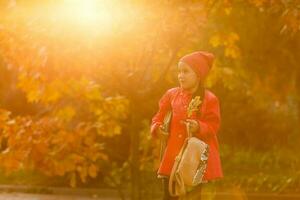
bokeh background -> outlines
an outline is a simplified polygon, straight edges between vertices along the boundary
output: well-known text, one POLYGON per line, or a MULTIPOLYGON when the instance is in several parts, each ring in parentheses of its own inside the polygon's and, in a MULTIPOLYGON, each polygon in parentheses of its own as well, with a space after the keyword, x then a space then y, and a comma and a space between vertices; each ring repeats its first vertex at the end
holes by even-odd
POLYGON ((158 108, 158 100, 168 88, 177 86, 177 64, 180 57, 193 51, 204 50, 214 53, 216 58, 206 86, 220 98, 222 122, 219 138, 222 163, 225 177, 218 184, 218 191, 239 191, 243 193, 299 193, 300 183, 300 128, 300 2, 296 0, 181 0, 121 0, 100 1, 94 0, 0 0, 0 184, 13 184, 71 187, 115 188, 122 198, 128 190, 132 199, 152 199, 161 189, 155 173, 158 164, 159 142, 150 138, 150 121, 158 108))

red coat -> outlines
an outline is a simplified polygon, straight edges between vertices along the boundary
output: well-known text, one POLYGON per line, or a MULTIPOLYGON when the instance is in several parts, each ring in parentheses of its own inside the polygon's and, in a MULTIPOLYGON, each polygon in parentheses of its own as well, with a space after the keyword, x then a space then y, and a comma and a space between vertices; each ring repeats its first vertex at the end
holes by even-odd
MULTIPOLYGON (((156 131, 158 126, 162 124, 164 117, 168 110, 172 109, 172 118, 170 126, 170 134, 165 152, 157 173, 161 175, 169 176, 176 156, 179 152, 187 135, 185 124, 179 122, 187 118, 187 108, 192 98, 192 94, 190 92, 179 87, 175 87, 168 90, 161 98, 159 102, 159 110, 152 119, 151 129, 151 133, 154 138, 157 138, 156 131)), ((207 169, 204 175, 204 180, 210 180, 224 177, 223 175, 219 153, 219 147, 217 135, 220 125, 220 111, 218 98, 210 91, 206 89, 205 92, 205 96, 201 108, 202 116, 197 116, 194 114, 189 118, 197 120, 200 126, 200 130, 194 135, 208 144, 210 148, 207 166, 207 169)))

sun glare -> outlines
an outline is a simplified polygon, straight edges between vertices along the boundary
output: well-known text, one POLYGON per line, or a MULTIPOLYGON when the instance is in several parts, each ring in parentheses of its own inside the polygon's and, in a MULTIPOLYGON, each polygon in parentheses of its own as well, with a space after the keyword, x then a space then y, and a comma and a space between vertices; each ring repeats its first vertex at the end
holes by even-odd
POLYGON ((78 40, 90 41, 96 39, 101 39, 105 40, 108 38, 114 37, 122 32, 126 32, 137 24, 136 21, 140 22, 143 18, 143 14, 138 6, 128 4, 119 0, 63 0, 59 1, 52 1, 40 3, 19 3, 6 10, 6 14, 0 13, 0 18, 3 21, 12 22, 10 21, 19 22, 37 33, 42 32, 47 32, 52 37, 59 37, 63 35, 68 35, 73 38, 78 37, 78 40))
POLYGON ((97 26, 97 27, 101 26, 103 29, 107 29, 114 21, 115 16, 116 18, 115 7, 109 1, 89 0, 64 0, 60 8, 59 18, 76 25, 90 27, 97 26))

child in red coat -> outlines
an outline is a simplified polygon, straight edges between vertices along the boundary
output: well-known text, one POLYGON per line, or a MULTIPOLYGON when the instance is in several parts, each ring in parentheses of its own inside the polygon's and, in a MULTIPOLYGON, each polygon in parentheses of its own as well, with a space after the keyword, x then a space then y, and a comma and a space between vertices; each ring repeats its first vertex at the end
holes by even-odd
POLYGON ((167 139, 167 144, 159 168, 157 172, 158 176, 164 178, 165 188, 164 187, 165 194, 164 199, 177 199, 169 197, 168 186, 168 181, 175 158, 179 152, 187 136, 186 125, 189 125, 193 136, 197 137, 209 145, 209 154, 207 164, 207 168, 203 178, 206 182, 213 180, 219 179, 223 177, 223 175, 219 153, 219 147, 217 135, 220 125, 220 111, 218 98, 210 91, 204 88, 204 81, 213 64, 214 55, 208 52, 201 51, 197 51, 184 56, 179 60, 178 67, 178 79, 181 87, 172 88, 166 91, 159 101, 159 110, 152 119, 151 129, 151 133, 154 138, 159 138, 164 139, 166 136, 162 128, 163 120, 167 112, 170 110, 172 111, 172 117, 170 125, 169 135, 167 139), (187 116, 187 109, 191 99, 196 96, 200 96, 202 101, 199 111, 195 113, 189 118, 187 116))

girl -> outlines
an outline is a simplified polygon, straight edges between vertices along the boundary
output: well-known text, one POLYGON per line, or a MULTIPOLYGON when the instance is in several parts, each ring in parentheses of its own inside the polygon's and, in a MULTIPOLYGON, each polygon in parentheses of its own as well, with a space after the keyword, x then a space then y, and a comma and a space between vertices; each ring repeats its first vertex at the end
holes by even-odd
MULTIPOLYGON (((178 78, 180 86, 167 90, 161 98, 159 102, 159 110, 152 119, 151 129, 151 133, 154 138, 166 139, 166 134, 162 128, 163 120, 166 114, 170 109, 172 112, 172 117, 170 125, 169 135, 167 139, 167 145, 165 150, 157 173, 159 178, 163 178, 164 186, 164 199, 178 199, 170 197, 168 189, 168 184, 169 178, 175 159, 181 148, 187 135, 186 129, 185 125, 189 125, 192 133, 194 137, 197 137, 209 145, 209 154, 207 164, 207 168, 203 178, 203 180, 207 182, 222 178, 223 176, 219 154, 219 148, 217 135, 220 125, 220 111, 218 98, 210 91, 204 88, 204 81, 213 64, 214 55, 208 52, 201 51, 197 51, 184 56, 179 60, 178 67, 178 78), (202 102, 198 112, 187 119, 187 110, 190 100, 196 96, 200 96, 202 102)), ((201 183, 196 189, 201 192, 201 183)))

